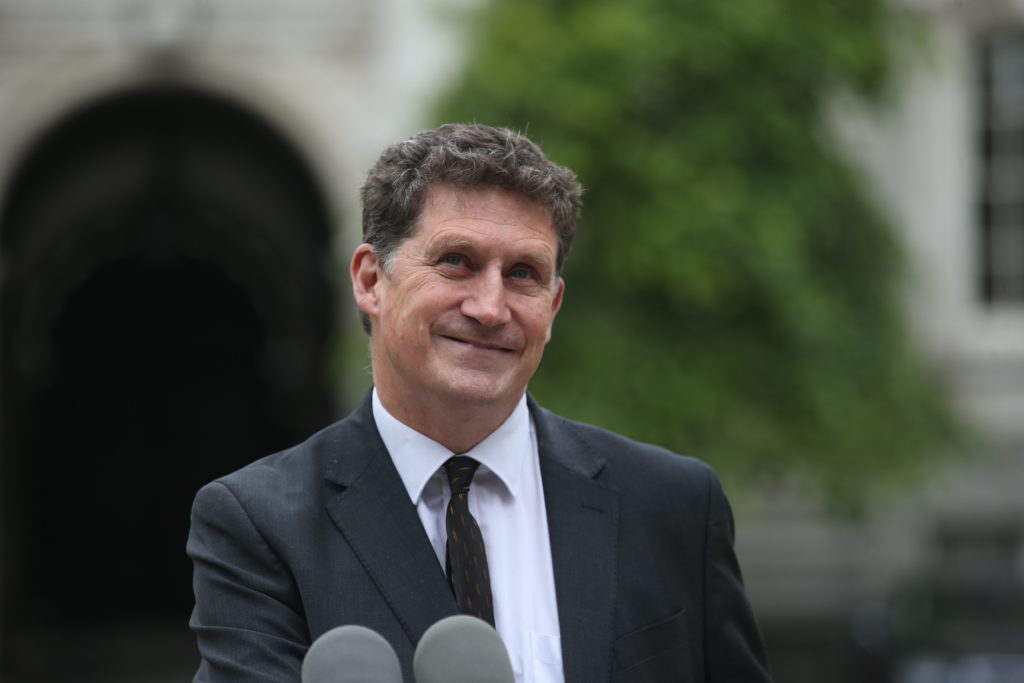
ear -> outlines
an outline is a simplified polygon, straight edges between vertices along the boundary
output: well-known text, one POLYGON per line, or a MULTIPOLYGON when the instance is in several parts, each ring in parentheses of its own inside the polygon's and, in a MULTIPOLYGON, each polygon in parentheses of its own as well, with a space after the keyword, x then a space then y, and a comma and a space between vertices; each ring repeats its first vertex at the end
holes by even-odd
POLYGON ((565 283, 563 278, 559 277, 552 303, 552 308, 551 317, 549 321, 545 342, 550 341, 552 330, 553 321, 562 304, 565 287, 565 283))
POLYGON ((376 287, 383 275, 379 258, 374 252, 371 245, 363 242, 354 252, 350 266, 350 272, 353 294, 356 304, 360 311, 373 318, 377 316, 379 311, 379 295, 376 287))

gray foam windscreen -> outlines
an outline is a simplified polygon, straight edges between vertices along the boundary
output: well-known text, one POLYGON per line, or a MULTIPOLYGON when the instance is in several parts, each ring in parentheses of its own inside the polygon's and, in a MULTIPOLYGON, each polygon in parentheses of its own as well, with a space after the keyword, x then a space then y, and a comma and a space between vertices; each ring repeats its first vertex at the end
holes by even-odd
POLYGON ((301 676, 302 683, 402 683, 402 674, 400 664, 393 648, 382 636, 370 629, 355 625, 347 625, 335 628, 323 634, 312 644, 303 661, 301 676))
POLYGON ((507 651, 501 638, 491 626, 482 620, 465 615, 458 615, 443 619, 432 626, 425 632, 417 647, 414 657, 414 672, 417 683, 514 683, 514 676, 507 651))

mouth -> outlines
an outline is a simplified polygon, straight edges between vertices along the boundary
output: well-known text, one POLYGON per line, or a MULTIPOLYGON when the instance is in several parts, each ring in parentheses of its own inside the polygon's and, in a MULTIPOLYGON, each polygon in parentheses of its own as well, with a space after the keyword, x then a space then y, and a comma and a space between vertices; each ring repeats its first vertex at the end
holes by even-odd
POLYGON ((443 338, 456 343, 476 349, 489 352, 508 353, 513 353, 515 349, 491 342, 477 340, 447 335, 439 335, 443 338))

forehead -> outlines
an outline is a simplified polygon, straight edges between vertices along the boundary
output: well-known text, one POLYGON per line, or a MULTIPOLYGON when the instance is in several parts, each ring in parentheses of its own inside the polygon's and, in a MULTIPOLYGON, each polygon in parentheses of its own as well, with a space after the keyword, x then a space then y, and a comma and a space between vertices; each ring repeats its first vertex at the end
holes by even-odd
POLYGON ((411 237, 426 240, 451 232, 477 232, 493 236, 514 237, 521 239, 535 239, 550 243, 551 247, 557 249, 557 240, 552 218, 546 207, 520 194, 499 188, 457 188, 446 185, 433 186, 427 191, 416 229, 411 237))

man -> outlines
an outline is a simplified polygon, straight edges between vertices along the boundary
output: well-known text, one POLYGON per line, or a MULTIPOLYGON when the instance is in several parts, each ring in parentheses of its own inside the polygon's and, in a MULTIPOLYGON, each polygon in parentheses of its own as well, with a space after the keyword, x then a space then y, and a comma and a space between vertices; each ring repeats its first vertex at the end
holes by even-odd
POLYGON ((374 390, 350 416, 291 449, 258 461, 203 488, 196 497, 188 551, 194 562, 196 603, 192 619, 202 657, 197 683, 297 681, 304 652, 319 635, 340 624, 362 624, 382 634, 397 651, 408 682, 415 645, 429 625, 461 610, 492 622, 507 645, 518 682, 594 683, 609 681, 768 682, 763 652, 732 548, 732 517, 717 479, 705 464, 546 412, 525 394, 563 300, 562 267, 579 213, 581 190, 572 172, 548 161, 538 147, 518 133, 479 125, 445 125, 388 148, 371 170, 362 191, 364 243, 355 250, 350 267, 354 296, 370 338, 374 390))

